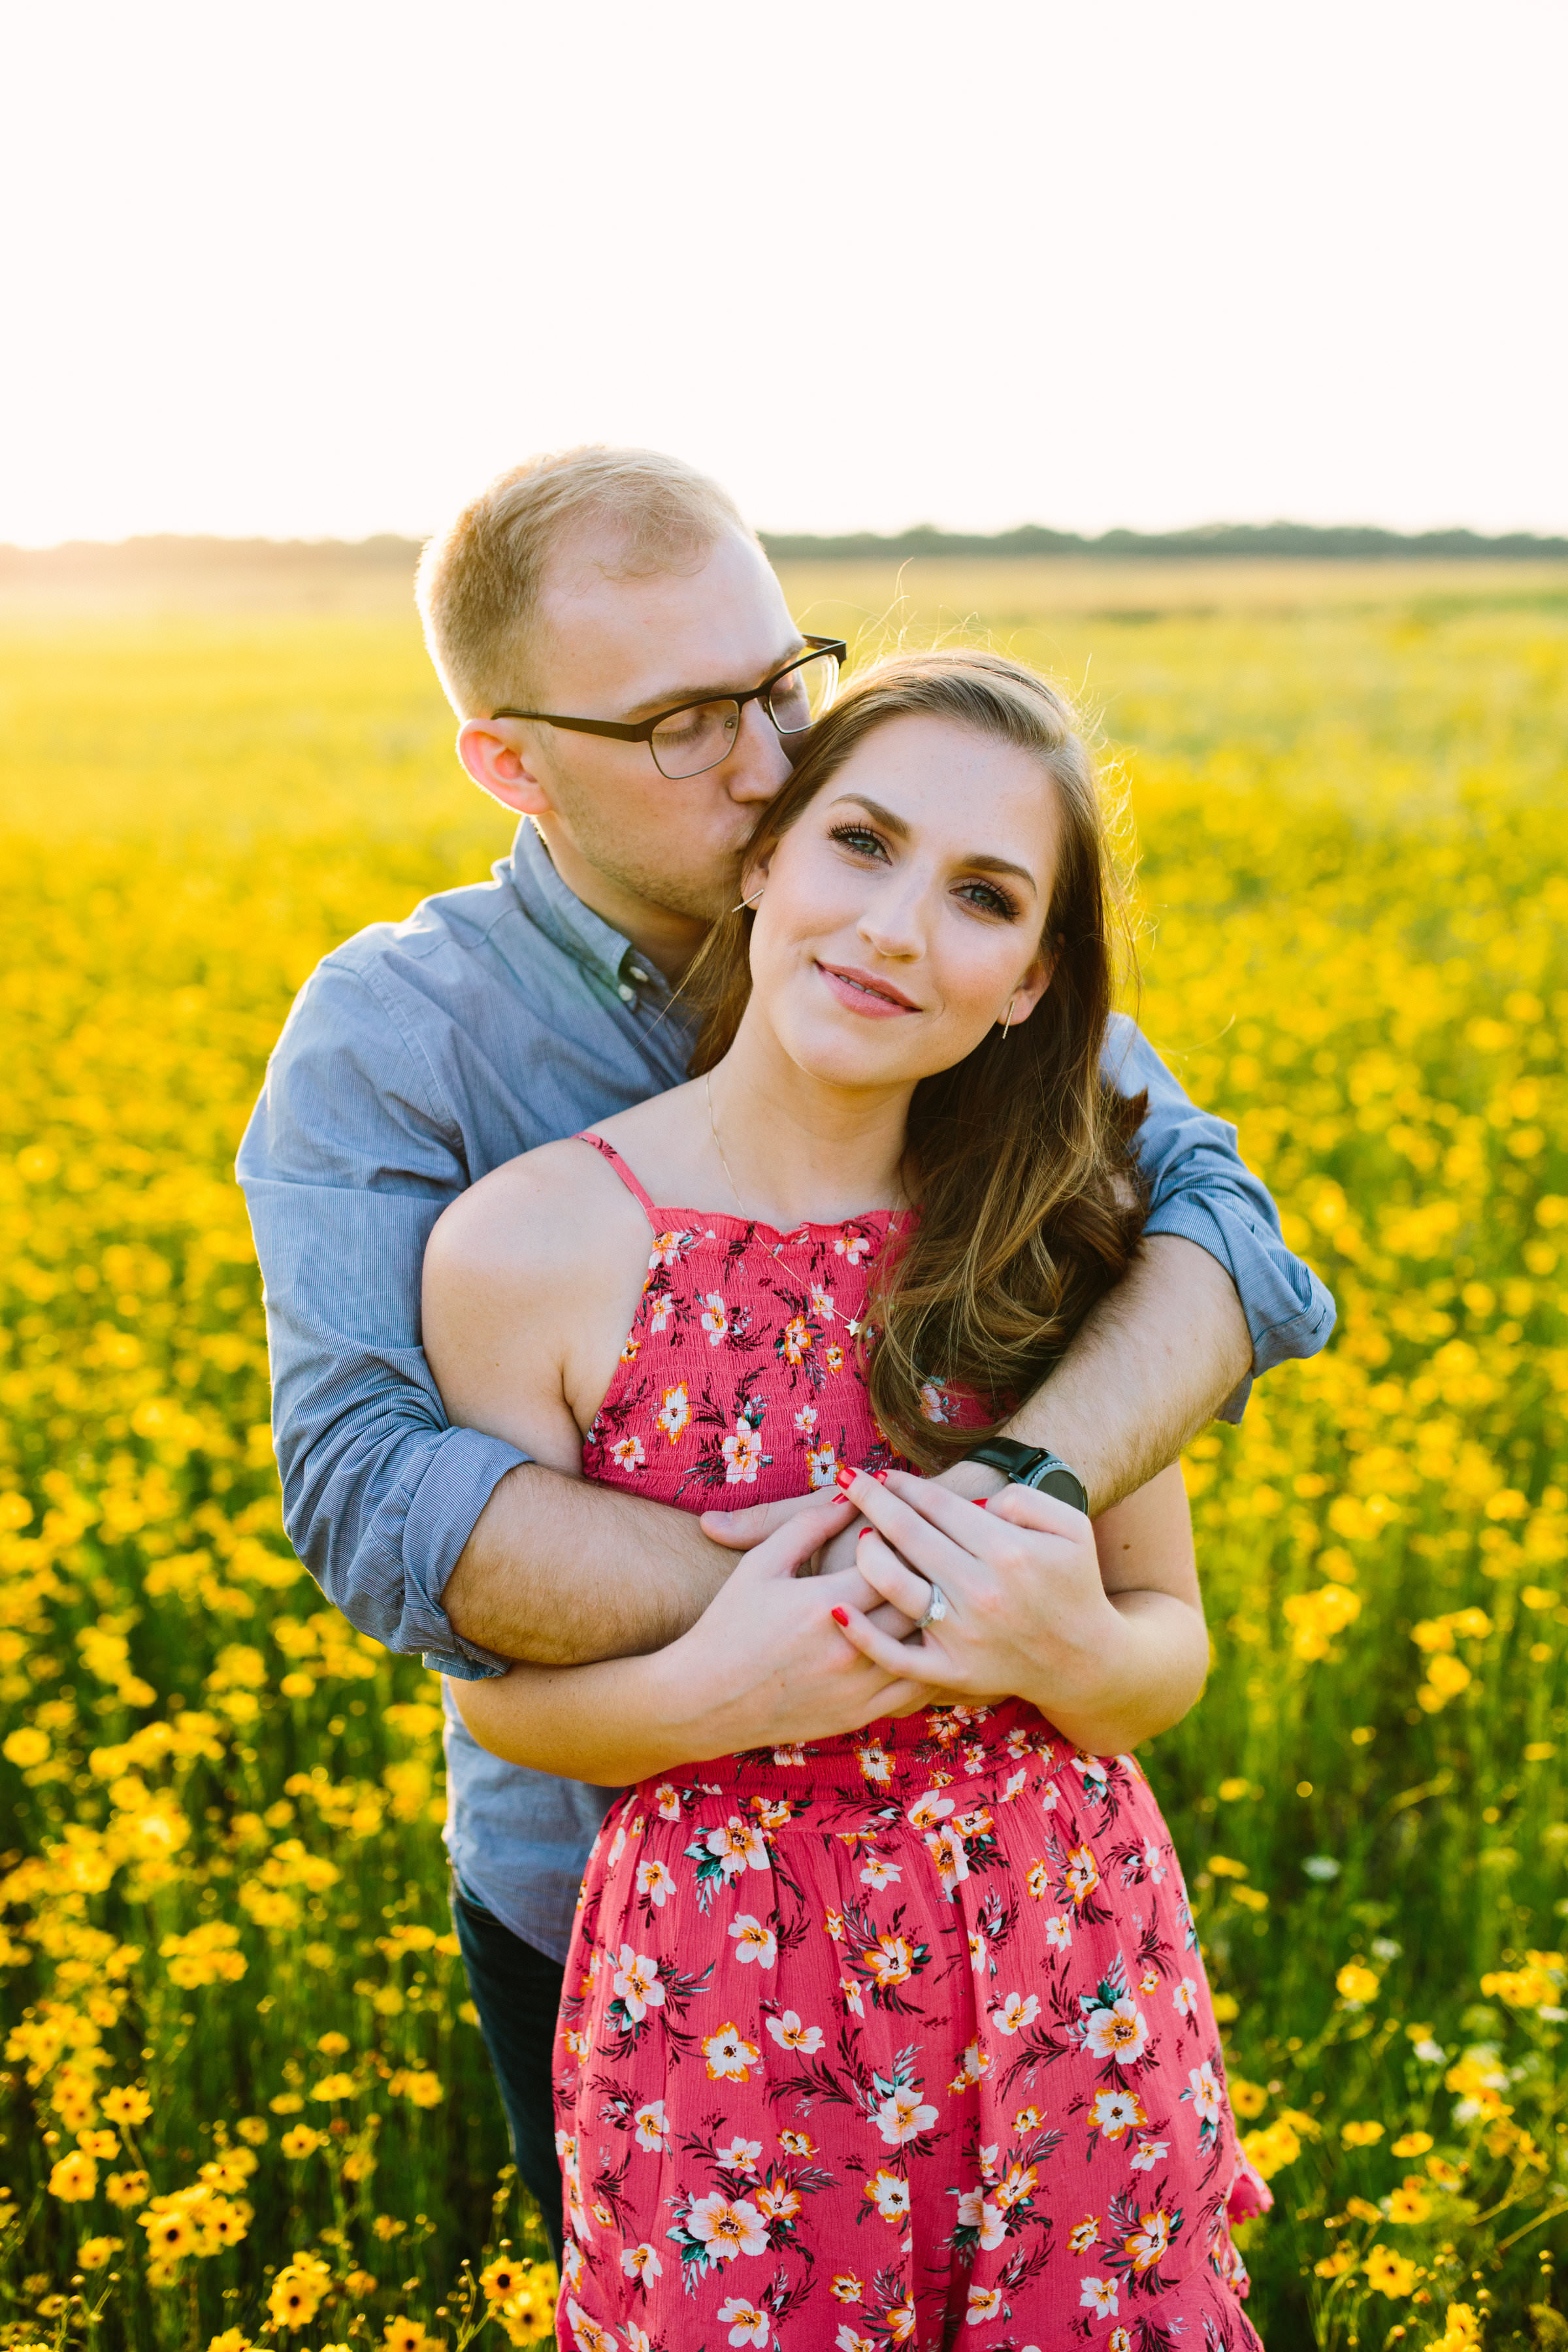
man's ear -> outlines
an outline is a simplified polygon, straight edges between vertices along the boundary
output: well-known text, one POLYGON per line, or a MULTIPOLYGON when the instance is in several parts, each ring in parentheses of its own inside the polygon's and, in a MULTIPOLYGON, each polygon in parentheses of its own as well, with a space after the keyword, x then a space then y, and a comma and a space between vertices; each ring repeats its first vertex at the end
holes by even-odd
POLYGON ((505 806, 527 816, 552 814, 552 803, 538 775, 533 754, 519 721, 476 719, 466 719, 457 734, 457 751, 463 767, 479 787, 505 806))

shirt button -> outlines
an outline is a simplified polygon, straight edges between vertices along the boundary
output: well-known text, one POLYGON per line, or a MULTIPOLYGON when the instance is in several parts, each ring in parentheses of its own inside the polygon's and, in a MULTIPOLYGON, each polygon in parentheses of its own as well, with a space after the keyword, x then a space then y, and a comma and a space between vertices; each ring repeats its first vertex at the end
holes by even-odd
POLYGON ((638 983, 646 983, 649 978, 647 972, 639 967, 634 966, 630 968, 630 976, 633 981, 638 983))
POLYGON ((635 999, 636 992, 631 986, 622 983, 618 989, 618 994, 623 1001, 630 1004, 635 999))

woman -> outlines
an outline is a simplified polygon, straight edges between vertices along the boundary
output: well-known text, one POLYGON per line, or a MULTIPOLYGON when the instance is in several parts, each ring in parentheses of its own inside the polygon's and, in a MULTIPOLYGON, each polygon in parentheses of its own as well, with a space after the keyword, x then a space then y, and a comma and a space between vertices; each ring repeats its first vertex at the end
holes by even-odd
POLYGON ((426 1259, 425 1344, 452 1418, 507 1436, 538 1460, 691 1508, 827 1491, 744 1559, 696 1627, 660 1654, 462 1685, 455 1695, 474 1737, 503 1757, 593 1782, 637 1784, 611 1811, 588 1868, 566 1982, 555 2072, 569 2229, 561 2328, 584 2352, 698 2345, 929 2346, 1255 2346, 1226 2214, 1241 2169, 1209 1996, 1169 1833, 1128 1749, 1192 1704, 1208 1656, 1184 1494, 1174 1468, 1095 1522, 1017 1486, 980 1512, 922 1478, 994 1430, 1128 1261, 1140 1225, 1124 1148, 1135 1117, 1099 1075, 1111 988, 1107 856, 1091 764, 1063 703, 1032 673, 997 656, 903 657, 861 676, 829 713, 752 840, 739 907, 704 953, 709 1016, 688 1085, 494 1171, 444 1214, 426 1259), (805 1676, 826 1692, 834 1736, 796 1743, 775 1731, 805 1676), (865 1516, 855 1567, 799 1575, 854 1510, 865 1516))

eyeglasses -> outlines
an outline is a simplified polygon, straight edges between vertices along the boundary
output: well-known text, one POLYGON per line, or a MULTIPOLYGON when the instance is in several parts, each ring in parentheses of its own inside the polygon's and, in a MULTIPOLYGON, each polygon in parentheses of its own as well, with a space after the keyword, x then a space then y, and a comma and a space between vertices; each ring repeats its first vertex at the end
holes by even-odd
POLYGON ((847 648, 846 641, 806 636, 806 652, 795 656, 758 687, 737 694, 711 697, 675 707, 637 723, 613 722, 506 708, 490 716, 528 719, 569 730, 628 742, 647 742, 659 772, 671 782, 688 779, 722 763, 737 741, 744 706, 760 699, 781 738, 802 733, 824 714, 835 698, 847 648))

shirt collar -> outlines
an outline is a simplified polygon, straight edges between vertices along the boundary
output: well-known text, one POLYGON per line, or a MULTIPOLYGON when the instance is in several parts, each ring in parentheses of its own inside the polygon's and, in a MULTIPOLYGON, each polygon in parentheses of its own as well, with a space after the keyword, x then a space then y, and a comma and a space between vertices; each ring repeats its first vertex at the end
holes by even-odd
POLYGON ((526 915, 554 944, 626 1000, 646 989, 661 997, 668 992, 663 976, 626 938, 586 906, 563 880, 532 819, 525 817, 518 828, 509 859, 498 864, 497 872, 506 872, 526 915))

